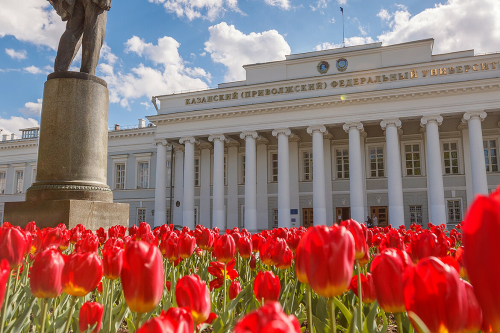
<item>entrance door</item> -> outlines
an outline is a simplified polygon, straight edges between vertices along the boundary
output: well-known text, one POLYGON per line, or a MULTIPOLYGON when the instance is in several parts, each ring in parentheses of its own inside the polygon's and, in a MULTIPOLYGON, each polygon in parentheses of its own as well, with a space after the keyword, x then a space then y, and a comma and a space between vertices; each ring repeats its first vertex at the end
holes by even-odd
POLYGON ((371 206, 371 214, 372 220, 374 215, 377 217, 378 225, 380 227, 386 227, 388 224, 388 210, 387 206, 371 206))
POLYGON ((337 207, 336 210, 336 221, 339 225, 341 221, 342 221, 350 219, 350 207, 337 207))
POLYGON ((303 220, 302 218, 303 223, 303 227, 307 228, 311 226, 313 226, 313 208, 303 208, 303 220))

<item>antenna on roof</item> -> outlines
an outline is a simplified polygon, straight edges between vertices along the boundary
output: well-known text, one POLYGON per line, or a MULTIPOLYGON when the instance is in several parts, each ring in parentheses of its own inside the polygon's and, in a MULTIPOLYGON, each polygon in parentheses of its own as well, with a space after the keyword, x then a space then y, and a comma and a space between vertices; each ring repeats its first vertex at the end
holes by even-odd
POLYGON ((342 12, 343 24, 343 47, 345 47, 344 27, 344 14, 343 9, 344 8, 340 7, 340 11, 342 12))

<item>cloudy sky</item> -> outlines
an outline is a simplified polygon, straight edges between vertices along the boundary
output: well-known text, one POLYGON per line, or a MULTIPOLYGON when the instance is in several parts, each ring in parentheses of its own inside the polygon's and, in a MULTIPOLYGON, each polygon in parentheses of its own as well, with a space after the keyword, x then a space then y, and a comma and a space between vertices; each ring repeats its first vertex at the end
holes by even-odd
MULTIPOLYGON (((111 10, 108 14, 107 34, 96 74, 105 79, 110 90, 110 109, 109 124, 136 125, 139 118, 155 114, 155 110, 150 101, 151 96, 196 89, 216 87, 218 83, 245 79, 245 73, 241 65, 283 59, 288 54, 338 47, 342 44, 342 16, 339 6, 344 7, 346 46, 381 41, 385 45, 433 37, 435 39, 434 54, 475 48, 476 53, 500 51, 500 0, 451 0, 439 2, 428 0, 294 0, 113 0, 111 10)), ((21 128, 38 126, 46 74, 51 73, 59 38, 65 27, 47 0, 0 0, 0 126, 4 133, 16 132, 21 128)), ((73 70, 79 70, 79 59, 73 63, 73 70)))

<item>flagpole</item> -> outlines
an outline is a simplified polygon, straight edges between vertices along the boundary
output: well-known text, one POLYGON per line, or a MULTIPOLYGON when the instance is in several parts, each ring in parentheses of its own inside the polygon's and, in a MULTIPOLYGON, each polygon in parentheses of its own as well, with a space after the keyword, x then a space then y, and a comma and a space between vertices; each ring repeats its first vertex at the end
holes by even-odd
POLYGON ((344 13, 342 9, 343 26, 343 47, 345 47, 345 41, 344 26, 344 13))

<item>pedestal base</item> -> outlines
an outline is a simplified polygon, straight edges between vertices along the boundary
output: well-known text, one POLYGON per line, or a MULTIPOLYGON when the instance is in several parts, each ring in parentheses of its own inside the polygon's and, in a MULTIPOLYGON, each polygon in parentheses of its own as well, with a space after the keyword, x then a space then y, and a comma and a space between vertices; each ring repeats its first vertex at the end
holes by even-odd
POLYGON ((11 202, 5 203, 4 214, 4 221, 24 228, 31 221, 35 221, 38 228, 54 227, 61 223, 65 224, 68 229, 75 227, 78 224, 82 224, 88 229, 95 230, 101 227, 107 229, 112 226, 117 225, 121 225, 129 227, 129 205, 122 203, 112 203, 96 201, 78 200, 45 200, 41 201, 33 201, 11 202))

